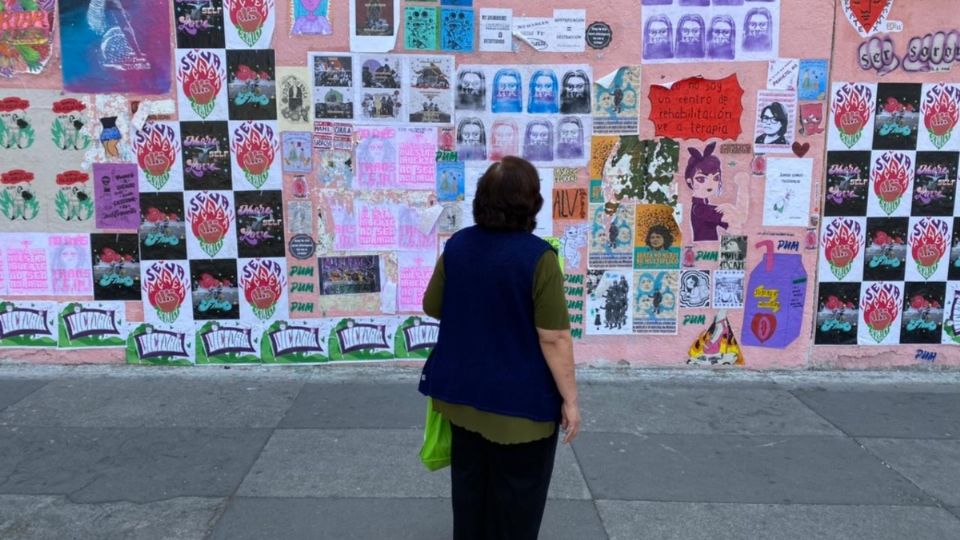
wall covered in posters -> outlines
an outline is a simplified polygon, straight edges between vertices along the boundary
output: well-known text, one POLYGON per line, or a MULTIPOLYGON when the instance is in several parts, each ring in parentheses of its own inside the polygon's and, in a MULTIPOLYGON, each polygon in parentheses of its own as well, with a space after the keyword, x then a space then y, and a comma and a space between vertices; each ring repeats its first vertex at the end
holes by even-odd
POLYGON ((295 363, 390 361, 426 358, 437 335, 438 323, 420 314, 419 302, 446 238, 472 223, 470 208, 477 180, 489 163, 509 154, 531 159, 541 174, 545 203, 536 234, 553 239, 560 252, 578 362, 785 368, 960 364, 960 197, 956 192, 960 154, 960 78, 951 69, 955 29, 943 27, 930 3, 887 0, 883 10, 828 0, 620 0, 592 5, 565 0, 519 9, 506 0, 441 3, 368 2, 364 0, 69 0, 12 0, 0 7, 0 334, 0 359, 33 362, 122 362, 152 364, 295 363), (593 21, 610 25, 612 40, 580 37, 593 21))

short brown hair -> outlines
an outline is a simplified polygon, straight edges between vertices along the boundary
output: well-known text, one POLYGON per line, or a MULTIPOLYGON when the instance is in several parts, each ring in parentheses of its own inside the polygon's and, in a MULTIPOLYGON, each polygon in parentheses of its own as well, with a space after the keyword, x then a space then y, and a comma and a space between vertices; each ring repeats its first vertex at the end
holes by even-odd
POLYGON ((473 204, 473 214, 475 223, 484 228, 498 230, 516 230, 531 232, 536 228, 536 216, 544 202, 540 192, 540 180, 536 168, 528 161, 518 157, 508 156, 490 166, 479 181, 473 204))

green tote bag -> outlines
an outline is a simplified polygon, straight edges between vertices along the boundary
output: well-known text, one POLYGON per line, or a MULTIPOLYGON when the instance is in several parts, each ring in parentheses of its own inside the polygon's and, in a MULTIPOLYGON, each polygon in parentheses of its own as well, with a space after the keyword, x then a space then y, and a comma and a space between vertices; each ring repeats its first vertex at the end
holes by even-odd
POLYGON ((420 451, 420 460, 429 471, 437 471, 450 465, 451 458, 452 434, 449 421, 443 418, 441 414, 433 409, 432 398, 428 397, 423 444, 420 451))

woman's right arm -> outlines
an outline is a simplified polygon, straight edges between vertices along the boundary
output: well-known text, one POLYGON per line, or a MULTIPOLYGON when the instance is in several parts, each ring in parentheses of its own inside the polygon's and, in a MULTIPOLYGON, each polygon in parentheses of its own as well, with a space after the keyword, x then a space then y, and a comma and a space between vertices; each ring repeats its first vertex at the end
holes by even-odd
POLYGON ((565 432, 564 442, 568 443, 574 439, 579 431, 580 419, 573 353, 573 344, 564 289, 564 279, 557 256, 552 250, 547 250, 540 260, 535 274, 534 285, 535 323, 542 352, 563 400, 562 413, 562 427, 565 432))
POLYGON ((433 273, 424 294, 423 301, 423 305, 424 313, 435 319, 440 320, 445 276, 445 274, 442 255, 437 262, 433 273))
POLYGON ((569 329, 563 330, 550 330, 537 328, 541 348, 554 380, 563 399, 561 426, 565 432, 563 443, 569 443, 577 436, 581 421, 578 402, 578 394, 575 377, 572 336, 569 329))

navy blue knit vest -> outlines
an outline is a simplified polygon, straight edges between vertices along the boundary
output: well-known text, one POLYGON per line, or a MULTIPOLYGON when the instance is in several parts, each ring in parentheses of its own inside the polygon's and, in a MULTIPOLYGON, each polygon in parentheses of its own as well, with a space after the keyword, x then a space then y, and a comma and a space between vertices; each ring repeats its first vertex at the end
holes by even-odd
POLYGON ((534 321, 533 282, 537 264, 550 244, 529 233, 489 231, 475 226, 463 230, 452 236, 445 245, 443 256, 445 277, 438 342, 423 369, 419 389, 421 393, 452 403, 468 405, 484 411, 539 421, 559 421, 562 400, 542 353, 534 321))

